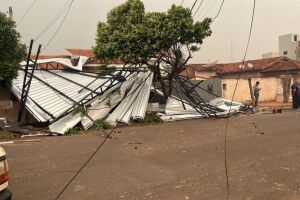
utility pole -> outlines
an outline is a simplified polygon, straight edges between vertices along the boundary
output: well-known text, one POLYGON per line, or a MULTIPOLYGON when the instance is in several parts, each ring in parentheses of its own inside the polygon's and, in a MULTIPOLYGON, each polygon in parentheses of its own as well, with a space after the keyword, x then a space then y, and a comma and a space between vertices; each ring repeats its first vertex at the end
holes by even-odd
POLYGON ((13 13, 12 6, 9 6, 9 8, 8 15, 11 20, 13 20, 13 13))

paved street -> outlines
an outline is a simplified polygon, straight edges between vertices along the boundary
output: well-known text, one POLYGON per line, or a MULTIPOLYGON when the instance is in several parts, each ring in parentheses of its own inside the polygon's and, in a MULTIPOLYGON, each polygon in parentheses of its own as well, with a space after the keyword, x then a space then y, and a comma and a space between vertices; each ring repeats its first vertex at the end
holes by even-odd
MULTIPOLYGON (((119 128, 113 133, 113 138, 104 145, 92 160, 63 194, 60 199, 90 199, 113 200, 119 199, 134 200, 152 199, 159 200, 217 200, 226 199, 226 183, 224 165, 224 135, 223 135, 226 119, 202 119, 168 123, 158 126, 154 125, 119 128)), ((235 200, 300 200, 300 111, 279 114, 269 114, 243 115, 231 118, 229 122, 228 141, 228 167, 230 180, 230 199, 235 200)), ((96 148, 103 139, 96 133, 90 133, 86 135, 65 137, 54 137, 42 138, 40 142, 32 144, 16 144, 3 146, 8 154, 10 169, 10 178, 9 187, 12 191, 15 199, 37 200, 44 199, 54 199, 60 191, 96 148)))

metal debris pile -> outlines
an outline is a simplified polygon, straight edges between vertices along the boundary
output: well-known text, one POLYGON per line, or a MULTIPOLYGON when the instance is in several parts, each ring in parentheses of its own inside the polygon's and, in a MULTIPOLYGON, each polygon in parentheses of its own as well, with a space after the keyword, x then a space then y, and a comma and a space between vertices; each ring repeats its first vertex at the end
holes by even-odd
MULTIPOLYGON (((50 70, 36 69, 33 74, 28 73, 28 68, 23 68, 19 72, 18 77, 14 80, 11 88, 13 93, 19 100, 23 100, 26 79, 31 79, 29 91, 24 106, 38 122, 49 122, 49 128, 51 132, 62 134, 67 130, 80 124, 86 130, 91 128, 97 119, 104 119, 113 126, 118 122, 128 124, 135 120, 143 120, 147 111, 151 91, 162 96, 162 92, 158 89, 153 90, 153 73, 145 68, 117 68, 113 74, 105 76, 99 76, 95 74, 81 72, 82 62, 77 71, 71 70, 50 70), (85 113, 74 113, 73 111, 80 107, 84 108, 85 113)), ((203 90, 199 85, 192 83, 187 77, 177 77, 176 83, 181 95, 174 95, 168 98, 163 111, 159 111, 158 114, 162 120, 167 121, 196 118, 213 117, 222 116, 241 111, 243 109, 252 109, 240 103, 220 98, 216 98, 210 101, 204 100, 199 93, 196 92, 195 88, 199 87, 203 90)), ((69 63, 65 66, 72 68, 76 68, 69 63)), ((38 61, 41 63, 46 63, 46 61, 38 61)))

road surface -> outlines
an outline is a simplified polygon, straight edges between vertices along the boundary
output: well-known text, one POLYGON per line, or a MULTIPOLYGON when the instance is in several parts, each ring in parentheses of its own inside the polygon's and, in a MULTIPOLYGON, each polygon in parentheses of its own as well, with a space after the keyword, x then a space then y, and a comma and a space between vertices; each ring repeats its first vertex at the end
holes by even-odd
MULTIPOLYGON (((124 200, 219 200, 226 199, 226 182, 224 164, 224 137, 225 119, 200 119, 154 125, 119 128, 113 133, 113 138, 106 143, 63 194, 60 199, 70 200, 79 199, 124 200)), ((228 151, 227 155, 230 190, 230 199, 235 200, 300 200, 300 112, 289 112, 280 114, 266 114, 244 115, 230 118, 228 130, 228 151)), ((66 184, 92 153, 103 139, 99 134, 95 132, 78 136, 55 137, 41 138, 41 142, 30 144, 15 144, 3 146, 8 154, 10 169, 10 179, 9 186, 16 200, 22 199, 41 200, 54 199, 66 184)))

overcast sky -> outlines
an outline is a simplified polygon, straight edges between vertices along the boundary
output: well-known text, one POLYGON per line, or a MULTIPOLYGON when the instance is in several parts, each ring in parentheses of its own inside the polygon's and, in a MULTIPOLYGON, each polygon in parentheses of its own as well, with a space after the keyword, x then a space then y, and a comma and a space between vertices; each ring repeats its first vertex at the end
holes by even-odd
MULTIPOLYGON (((219 62, 223 62, 240 61, 243 56, 249 31, 253 0, 225 0, 223 9, 219 17, 212 26, 213 35, 206 39, 200 51, 194 54, 190 63, 195 63, 219 60, 219 62)), ((272 52, 278 52, 278 36, 283 34, 292 33, 300 33, 299 19, 300 19, 300 0, 257 0, 257 6, 252 37, 247 59, 254 59, 261 58, 261 53, 272 52)), ((42 54, 64 54, 64 48, 91 48, 94 44, 97 22, 106 20, 106 16, 110 9, 126 1, 122 0, 75 0, 68 16, 65 22, 59 32, 54 39, 42 54)), ((28 43, 31 38, 35 38, 46 26, 68 0, 37 0, 31 10, 17 28, 21 34, 24 42, 28 43)), ((9 6, 13 6, 14 19, 17 23, 34 0, 0 0, 0 12, 7 12, 9 6)), ((222 0, 204 0, 203 4, 195 18, 197 20, 202 20, 205 16, 210 17, 214 17, 217 12, 222 0)), ((173 4, 180 4, 182 0, 143 0, 145 5, 146 11, 166 11, 173 4)), ((59 22, 51 30, 37 41, 38 43, 45 44, 57 29, 59 22)), ((194 0, 185 0, 183 6, 188 7, 192 6, 194 0)))

